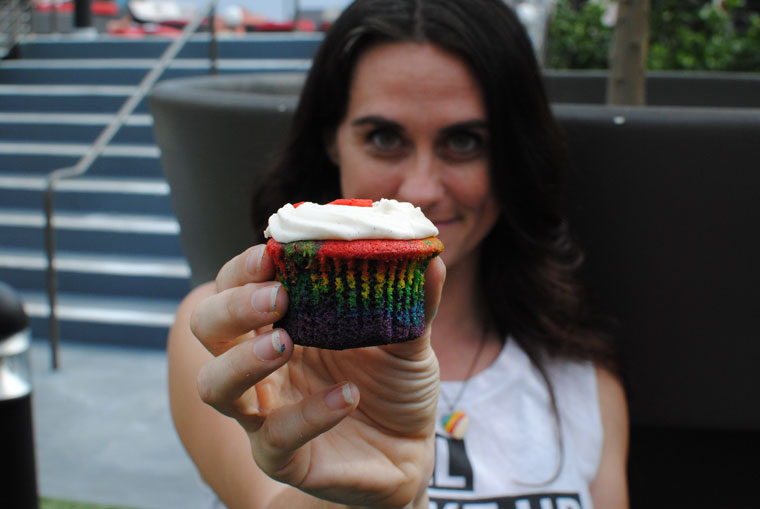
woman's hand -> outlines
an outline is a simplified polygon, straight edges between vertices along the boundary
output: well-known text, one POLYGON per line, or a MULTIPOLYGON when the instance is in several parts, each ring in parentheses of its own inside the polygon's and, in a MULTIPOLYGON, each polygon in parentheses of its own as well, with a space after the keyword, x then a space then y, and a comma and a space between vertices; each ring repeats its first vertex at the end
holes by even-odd
POLYGON ((421 338, 401 344, 340 351, 295 346, 285 330, 271 327, 287 311, 287 295, 282 286, 274 281, 274 267, 263 245, 257 245, 224 265, 217 277, 217 293, 199 304, 191 317, 192 331, 215 357, 203 367, 198 377, 198 389, 202 400, 220 412, 236 419, 248 434, 254 460, 267 475, 317 497, 344 504, 384 507, 400 507, 425 500, 426 487, 433 468, 434 426, 438 388, 438 364, 430 345, 431 319, 437 309, 446 269, 438 257, 432 261, 426 275, 426 330, 421 338))

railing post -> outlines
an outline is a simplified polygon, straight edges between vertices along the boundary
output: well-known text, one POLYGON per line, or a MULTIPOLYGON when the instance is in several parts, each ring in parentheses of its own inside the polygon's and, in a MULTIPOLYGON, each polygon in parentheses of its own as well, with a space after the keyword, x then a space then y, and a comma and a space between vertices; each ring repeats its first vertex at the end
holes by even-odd
POLYGON ((215 21, 216 17, 216 4, 214 4, 209 13, 208 19, 210 34, 209 52, 210 62, 210 69, 209 71, 210 75, 214 75, 218 74, 218 68, 217 64, 218 58, 218 41, 216 35, 215 21))
POLYGON ((54 190, 55 180, 51 177, 48 181, 44 196, 44 207, 46 220, 44 233, 45 235, 45 246, 48 264, 46 274, 46 285, 49 307, 49 316, 48 320, 49 328, 49 338, 51 347, 52 369, 57 370, 59 366, 59 352, 60 334, 57 317, 57 277, 55 267, 55 252, 53 219, 54 211, 54 190))
POLYGON ((59 16, 59 8, 58 4, 54 3, 53 2, 52 7, 50 21, 50 33, 55 34, 59 32, 60 23, 59 16))
POLYGON ((292 30, 297 32, 298 28, 298 24, 300 20, 300 0, 293 0, 293 13, 292 30))
POLYGON ((75 29, 90 28, 92 25, 92 17, 90 4, 90 0, 75 0, 75 14, 74 25, 75 29))

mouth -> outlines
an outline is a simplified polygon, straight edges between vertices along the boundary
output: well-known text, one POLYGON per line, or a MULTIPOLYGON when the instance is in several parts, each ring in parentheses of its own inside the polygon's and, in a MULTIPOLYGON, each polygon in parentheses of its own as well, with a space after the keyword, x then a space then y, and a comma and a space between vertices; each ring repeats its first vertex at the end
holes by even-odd
POLYGON ((452 218, 448 219, 438 219, 432 220, 432 221, 436 228, 440 231, 449 227, 454 224, 457 220, 456 218, 452 218))

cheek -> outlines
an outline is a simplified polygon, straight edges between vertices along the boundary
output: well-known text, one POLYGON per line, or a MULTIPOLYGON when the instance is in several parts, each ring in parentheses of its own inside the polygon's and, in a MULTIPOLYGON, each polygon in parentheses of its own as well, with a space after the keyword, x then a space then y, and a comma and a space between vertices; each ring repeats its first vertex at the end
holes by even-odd
POLYGON ((482 214, 482 221, 485 226, 486 234, 490 231, 497 221, 501 212, 501 207, 497 199, 491 194, 489 194, 484 206, 482 214))
POLYGON ((493 195, 491 188, 491 180, 487 169, 480 165, 467 171, 455 171, 450 173, 447 187, 452 196, 462 205, 472 210, 484 211, 491 207, 497 207, 497 201, 493 195))
POLYGON ((344 198, 371 198, 364 195, 366 187, 366 176, 362 176, 362 171, 358 170, 348 161, 344 159, 340 167, 341 192, 344 198))
POLYGON ((473 243, 473 247, 479 244, 488 234, 498 220, 501 210, 501 206, 491 187, 491 181, 487 171, 484 169, 480 172, 470 174, 469 178, 460 180, 457 186, 451 188, 455 198, 465 215, 464 227, 459 233, 465 236, 467 243, 473 243))
POLYGON ((481 227, 484 231, 483 237, 488 233, 497 221, 501 211, 501 206, 491 187, 490 178, 486 178, 480 191, 478 197, 480 205, 478 222, 481 223, 481 227))
POLYGON ((358 141, 351 138, 350 134, 339 129, 336 141, 335 159, 340 169, 340 179, 342 198, 360 198, 377 200, 382 197, 386 197, 388 190, 382 177, 384 173, 381 169, 375 168, 371 159, 367 157, 361 147, 357 145, 358 141))
POLYGON ((395 193, 394 188, 394 179, 389 175, 387 171, 382 171, 382 169, 373 167, 365 158, 353 159, 345 157, 341 159, 340 174, 341 190, 344 198, 354 198, 373 199, 375 202, 381 198, 393 198, 395 193))

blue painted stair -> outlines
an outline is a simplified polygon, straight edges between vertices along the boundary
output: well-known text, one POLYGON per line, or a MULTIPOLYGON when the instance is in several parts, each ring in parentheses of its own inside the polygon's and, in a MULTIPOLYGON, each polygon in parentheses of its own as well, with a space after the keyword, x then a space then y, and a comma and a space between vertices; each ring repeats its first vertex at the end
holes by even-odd
MULTIPOLYGON (((55 216, 59 298, 58 311, 62 340, 162 348, 177 305, 190 288, 190 272, 179 244, 179 227, 171 209, 168 186, 161 171, 159 150, 153 139, 151 118, 143 100, 85 176, 61 183, 57 190, 55 216)), ((36 35, 21 42, 16 59, 0 60, 0 278, 20 291, 31 319, 34 338, 47 338, 48 305, 45 290, 44 220, 42 198, 47 176, 54 169, 75 165, 170 43, 170 39, 127 40, 103 35, 93 41, 60 35, 48 37, 36 35)), ((219 41, 219 73, 306 70, 321 38, 319 34, 285 33, 277 34, 255 34, 219 41)), ((208 74, 209 35, 200 33, 190 40, 161 78, 208 74)))

